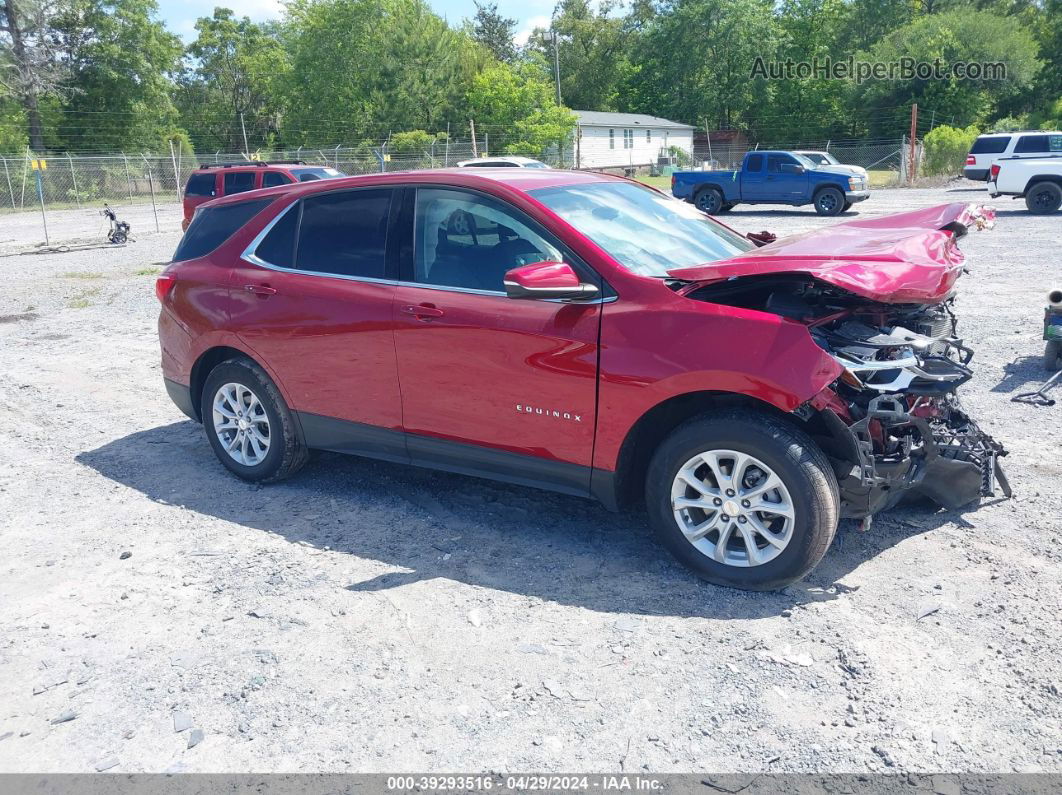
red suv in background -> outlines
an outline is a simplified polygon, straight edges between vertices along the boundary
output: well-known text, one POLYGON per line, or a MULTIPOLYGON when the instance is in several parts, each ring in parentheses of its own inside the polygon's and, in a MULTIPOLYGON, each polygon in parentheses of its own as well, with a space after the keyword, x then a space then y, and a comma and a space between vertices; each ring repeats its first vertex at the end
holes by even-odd
POLYGON ((203 423, 217 458, 241 479, 264 482, 288 477, 304 465, 312 448, 351 453, 597 498, 610 509, 643 499, 658 537, 685 564, 711 582, 756 590, 778 587, 805 575, 823 556, 842 517, 868 518, 914 493, 954 508, 1006 484, 996 459, 1005 452, 960 409, 954 390, 971 377, 968 349, 956 335, 950 301, 964 260, 955 243, 970 228, 990 224, 991 212, 956 203, 879 219, 848 222, 764 245, 764 234, 750 240, 684 203, 632 181, 600 174, 534 169, 462 169, 373 175, 300 185, 220 199, 200 209, 157 285, 163 372, 168 393, 185 414, 203 423))
POLYGON ((200 166, 189 178, 184 194, 182 231, 186 230, 198 206, 215 198, 258 189, 345 176, 342 172, 330 167, 307 165, 301 161, 289 162, 246 162, 200 166))

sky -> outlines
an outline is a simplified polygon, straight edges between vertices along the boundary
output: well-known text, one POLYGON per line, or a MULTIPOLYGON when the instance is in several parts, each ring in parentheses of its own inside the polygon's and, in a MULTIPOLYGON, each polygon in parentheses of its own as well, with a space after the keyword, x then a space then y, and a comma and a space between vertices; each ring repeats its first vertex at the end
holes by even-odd
MULTIPOLYGON (((168 28, 188 42, 195 38, 194 24, 197 18, 212 15, 214 7, 219 6, 232 8, 240 16, 245 15, 256 21, 280 17, 282 10, 281 0, 159 0, 161 16, 168 28)), ((496 0, 501 13, 518 21, 515 39, 521 46, 535 27, 547 27, 556 0, 496 0)), ((428 0, 434 10, 454 25, 460 24, 462 19, 472 17, 475 12, 474 0, 428 0)))

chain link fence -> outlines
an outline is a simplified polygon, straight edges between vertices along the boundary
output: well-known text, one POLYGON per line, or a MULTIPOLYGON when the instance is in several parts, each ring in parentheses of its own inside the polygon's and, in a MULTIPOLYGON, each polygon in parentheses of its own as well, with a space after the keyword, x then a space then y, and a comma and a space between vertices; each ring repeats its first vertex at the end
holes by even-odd
MULTIPOLYGON (((0 215, 21 214, 16 221, 3 222, 1 229, 13 230, 14 238, 0 233, 0 243, 36 243, 70 239, 73 235, 96 234, 100 212, 105 204, 131 213, 140 232, 179 229, 183 191, 190 175, 201 166, 248 161, 293 162, 329 166, 349 175, 405 170, 444 168, 490 152, 489 136, 474 141, 438 139, 413 151, 389 151, 386 141, 377 146, 290 149, 255 152, 250 158, 239 152, 140 154, 92 156, 68 154, 44 155, 0 155, 0 215), (57 217, 49 234, 49 217, 57 217)), ((829 151, 842 163, 862 166, 870 172, 872 187, 896 186, 907 179, 909 148, 906 138, 874 141, 822 141, 750 144, 742 142, 707 148, 698 143, 693 152, 673 151, 651 170, 655 173, 667 172, 667 168, 738 169, 748 150, 777 149, 829 151)), ((545 152, 528 153, 554 167, 572 167, 572 157, 562 146, 545 152)), ((921 157, 921 146, 916 148, 916 159, 921 157)))

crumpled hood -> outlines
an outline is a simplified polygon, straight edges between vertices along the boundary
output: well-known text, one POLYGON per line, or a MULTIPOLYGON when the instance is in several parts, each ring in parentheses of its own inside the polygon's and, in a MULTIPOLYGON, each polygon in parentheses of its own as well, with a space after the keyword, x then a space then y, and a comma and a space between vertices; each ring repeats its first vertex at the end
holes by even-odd
POLYGON ((670 270, 668 275, 685 281, 708 283, 754 275, 791 273, 804 274, 873 301, 888 303, 934 303, 943 300, 950 292, 961 271, 964 256, 955 243, 970 228, 992 228, 995 216, 994 210, 973 204, 953 203, 874 219, 851 221, 782 239, 731 258, 704 265, 670 270))

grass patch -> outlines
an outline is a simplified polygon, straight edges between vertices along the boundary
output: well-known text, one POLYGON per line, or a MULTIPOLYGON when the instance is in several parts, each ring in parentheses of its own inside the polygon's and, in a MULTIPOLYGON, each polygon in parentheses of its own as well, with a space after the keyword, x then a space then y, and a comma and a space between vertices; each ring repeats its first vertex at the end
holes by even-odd
POLYGON ((670 194, 671 184, 671 177, 667 176, 639 176, 635 178, 644 184, 648 185, 670 194))
POLYGON ((136 271, 134 275, 141 276, 145 276, 156 275, 160 273, 162 269, 155 267, 146 267, 148 268, 143 268, 136 271))
POLYGON ((91 298, 95 296, 100 292, 99 288, 92 288, 80 292, 73 296, 67 304, 68 308, 75 309, 83 309, 92 305, 91 298))
POLYGON ((61 274, 62 278, 70 279, 91 280, 105 278, 103 273, 81 272, 73 271, 71 272, 66 272, 61 274))
POLYGON ((895 186, 899 183, 899 176, 897 171, 891 170, 869 170, 868 175, 870 187, 875 188, 895 186))

